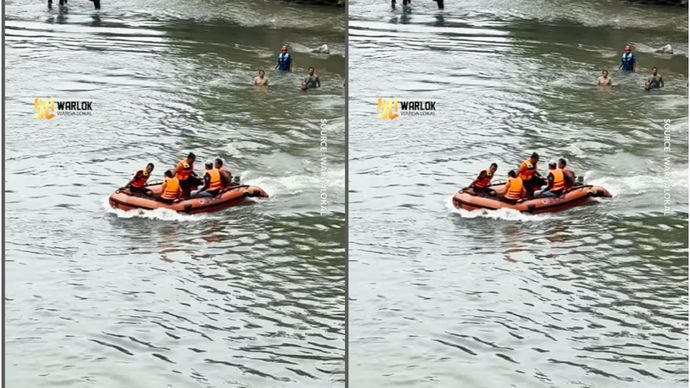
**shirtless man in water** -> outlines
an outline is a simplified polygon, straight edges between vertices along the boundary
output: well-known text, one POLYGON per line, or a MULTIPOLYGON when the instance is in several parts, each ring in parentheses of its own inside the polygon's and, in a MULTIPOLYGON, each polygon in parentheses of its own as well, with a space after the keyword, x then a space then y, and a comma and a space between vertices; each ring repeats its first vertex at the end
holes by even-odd
POLYGON ((597 80, 597 85, 600 86, 612 86, 612 79, 613 78, 609 77, 609 74, 607 70, 603 70, 601 75, 597 80))
POLYGON ((657 88, 661 88, 665 86, 664 85, 663 78, 658 73, 657 67, 653 67, 652 69, 652 73, 646 81, 645 84, 645 90, 649 91, 649 90, 657 88))
POLYGON ((253 85, 256 86, 268 86, 268 79, 265 75, 265 73, 263 70, 259 70, 258 74, 253 80, 253 85))
POLYGON ((306 91, 307 89, 320 87, 320 81, 319 76, 315 74, 315 70, 313 67, 309 67, 308 72, 308 74, 306 78, 302 80, 301 85, 301 90, 306 91))

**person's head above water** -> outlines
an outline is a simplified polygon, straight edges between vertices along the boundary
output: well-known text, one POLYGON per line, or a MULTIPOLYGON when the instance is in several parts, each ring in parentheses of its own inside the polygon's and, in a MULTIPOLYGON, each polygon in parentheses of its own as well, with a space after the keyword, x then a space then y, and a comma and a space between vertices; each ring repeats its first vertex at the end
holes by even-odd
POLYGON ((626 44, 624 47, 624 52, 626 52, 627 53, 632 51, 632 49, 631 45, 626 44))
POLYGON ((196 155, 192 152, 190 152, 187 157, 187 161, 190 163, 193 163, 195 161, 196 157, 196 155))
POLYGON ((489 168, 492 173, 496 171, 498 167, 497 163, 492 163, 489 168))
POLYGON ((518 177, 517 176, 517 174, 515 170, 511 170, 508 172, 508 176, 512 178, 518 177))
POLYGON ((309 67, 308 70, 308 74, 310 75, 314 75, 315 70, 314 67, 309 67))
POLYGON ((208 170, 213 169, 213 163, 211 161, 207 161, 205 164, 205 168, 208 170))
POLYGON ((152 163, 148 163, 145 170, 146 170, 146 172, 150 174, 154 169, 154 164, 152 163))
POLYGON ((220 168, 223 166, 223 162, 222 159, 218 158, 216 159, 215 160, 215 168, 219 169, 220 168))
POLYGON ((530 158, 530 161, 534 164, 538 162, 539 161, 539 157, 538 153, 534 152, 533 153, 530 158))
POLYGON ((602 70, 602 76, 605 78, 607 78, 609 74, 610 73, 606 70, 602 70))
POLYGON ((560 158, 558 162, 558 167, 562 169, 567 165, 566 160, 562 158, 560 158))
POLYGON ((282 53, 287 53, 288 51, 288 46, 286 45, 282 45, 280 51, 282 53))
POLYGON ((659 70, 655 67, 652 68, 652 73, 653 75, 657 75, 658 71, 659 70))
POLYGON ((173 171, 171 170, 167 170, 168 171, 165 171, 164 175, 166 176, 164 177, 172 178, 173 176, 173 171))
POLYGON ((548 164, 549 169, 551 170, 556 169, 557 165, 555 162, 552 162, 548 164))
POLYGON ((265 76, 265 71, 263 70, 259 70, 258 72, 258 76, 262 78, 265 76))

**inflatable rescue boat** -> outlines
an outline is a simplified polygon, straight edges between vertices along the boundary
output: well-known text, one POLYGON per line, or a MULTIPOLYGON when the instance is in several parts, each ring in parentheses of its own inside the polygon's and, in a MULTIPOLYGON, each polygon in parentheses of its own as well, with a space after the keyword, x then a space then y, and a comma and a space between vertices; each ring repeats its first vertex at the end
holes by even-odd
POLYGON ((541 197, 529 199, 525 199, 515 204, 508 202, 502 199, 505 188, 505 183, 489 185, 489 188, 496 192, 496 196, 492 196, 484 193, 477 193, 471 188, 460 189, 453 197, 453 204, 455 208, 467 210, 478 210, 482 209, 493 210, 507 208, 527 213, 540 213, 560 211, 586 203, 592 198, 601 197, 611 197, 611 195, 604 187, 589 185, 579 185, 566 190, 560 197, 541 197))
POLYGON ((128 188, 121 188, 114 192, 109 198, 109 202, 111 207, 125 211, 137 209, 150 210, 161 208, 165 208, 179 212, 192 214, 217 211, 240 204, 248 197, 256 197, 265 198, 269 196, 264 190, 256 186, 242 185, 236 185, 227 187, 221 190, 219 194, 213 197, 193 197, 179 200, 170 204, 157 200, 155 196, 161 195, 160 194, 162 184, 158 183, 145 186, 152 195, 131 192, 128 188))

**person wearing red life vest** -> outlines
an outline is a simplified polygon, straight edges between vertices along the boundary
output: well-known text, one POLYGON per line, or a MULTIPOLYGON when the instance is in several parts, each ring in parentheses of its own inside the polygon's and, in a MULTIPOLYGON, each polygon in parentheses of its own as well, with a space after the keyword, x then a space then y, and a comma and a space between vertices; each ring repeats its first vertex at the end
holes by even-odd
POLYGON ((470 185, 473 190, 478 193, 483 193, 491 195, 495 195, 495 191, 489 188, 490 183, 493 178, 498 166, 496 163, 492 163, 489 168, 484 170, 480 171, 477 177, 470 185))
POLYGON ((137 171, 134 176, 125 186, 133 193, 141 193, 149 195, 150 191, 145 187, 149 178, 151 174, 154 169, 154 163, 148 163, 147 166, 137 171))
POLYGON ((537 164, 539 160, 539 156, 535 151, 529 159, 524 160, 519 166, 518 175, 522 180, 526 193, 527 197, 533 196, 534 191, 544 185, 545 181, 538 171, 538 167, 537 164))

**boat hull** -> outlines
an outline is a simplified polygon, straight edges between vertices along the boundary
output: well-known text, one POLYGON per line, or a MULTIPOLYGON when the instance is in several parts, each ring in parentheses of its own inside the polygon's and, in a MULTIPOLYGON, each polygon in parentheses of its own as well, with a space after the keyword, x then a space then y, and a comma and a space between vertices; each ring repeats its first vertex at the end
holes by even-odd
POLYGON ((514 204, 498 199, 503 196, 504 184, 491 185, 490 188, 496 191, 496 196, 475 193, 473 189, 462 189, 455 194, 453 198, 453 204, 455 208, 471 211, 476 210, 495 210, 506 208, 533 214, 562 211, 573 207, 582 205, 597 197, 611 197, 611 194, 604 188, 599 186, 587 185, 579 186, 568 189, 564 194, 558 197, 549 197, 528 199, 514 204))
MULTIPOLYGON (((126 188, 117 190, 109 198, 109 203, 112 208, 119 209, 124 211, 137 210, 152 210, 160 208, 164 208, 182 213, 192 214, 213 212, 241 204, 247 198, 254 197, 265 198, 269 196, 264 190, 256 186, 243 185, 239 185, 223 189, 216 197, 195 197, 175 202, 171 204, 159 201, 150 196, 132 193, 126 188)), ((160 195, 161 184, 147 185, 147 189, 151 191, 153 195, 160 195)))

